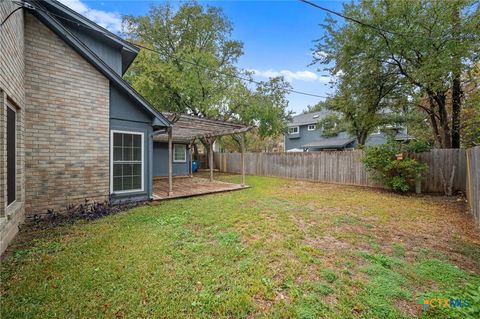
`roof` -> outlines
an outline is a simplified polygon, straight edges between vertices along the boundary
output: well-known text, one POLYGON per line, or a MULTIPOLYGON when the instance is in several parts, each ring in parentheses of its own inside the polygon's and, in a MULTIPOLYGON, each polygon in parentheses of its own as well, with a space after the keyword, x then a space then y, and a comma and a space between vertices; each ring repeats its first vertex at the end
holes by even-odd
POLYGON ((398 132, 395 136, 395 138, 394 139, 398 141, 403 141, 415 139, 414 137, 407 134, 403 132, 398 132))
MULTIPOLYGON (((172 124, 172 135, 174 140, 188 143, 196 139, 203 138, 209 138, 246 132, 254 127, 251 126, 227 121, 214 120, 191 115, 185 114, 164 112, 163 114, 172 124)), ((154 141, 166 141, 166 135, 158 135, 154 137, 154 141)))
POLYGON ((287 124, 289 127, 302 125, 315 124, 317 123, 326 116, 332 113, 331 111, 326 110, 322 110, 322 111, 307 113, 297 115, 292 117, 292 121, 291 121, 287 124))
MULTIPOLYGON (((128 96, 132 98, 140 106, 155 118, 153 122, 155 127, 169 127, 170 123, 166 118, 151 105, 117 73, 112 69, 100 58, 81 41, 74 35, 57 19, 48 12, 47 8, 43 6, 36 0, 27 0, 34 7, 33 9, 27 8, 31 13, 46 25, 92 65, 111 81, 111 83, 128 96)), ((59 4, 57 3, 59 2, 50 0, 47 2, 59 4)), ((101 28, 98 24, 97 27, 101 28)))
POLYGON ((312 148, 327 149, 331 149, 344 148, 345 147, 356 140, 355 138, 343 138, 333 137, 331 138, 327 138, 320 140, 314 141, 304 145, 301 146, 304 148, 312 148))
MULTIPOLYGON (((43 0, 41 3, 42 7, 46 9, 57 17, 62 19, 62 23, 72 23, 85 26, 84 32, 89 32, 94 31, 95 35, 103 37, 104 40, 122 48, 121 52, 122 58, 122 71, 125 72, 136 57, 140 49, 131 43, 125 40, 82 15, 56 0, 43 0)), ((33 4, 36 0, 25 0, 33 4)))

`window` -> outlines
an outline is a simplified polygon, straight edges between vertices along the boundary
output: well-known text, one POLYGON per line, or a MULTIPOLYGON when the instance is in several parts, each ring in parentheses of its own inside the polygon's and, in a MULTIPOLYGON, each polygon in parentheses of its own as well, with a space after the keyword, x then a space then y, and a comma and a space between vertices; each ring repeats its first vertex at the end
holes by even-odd
POLYGON ((173 147, 173 162, 186 162, 186 145, 180 144, 174 144, 173 147))
POLYGON ((308 131, 312 131, 316 129, 316 125, 308 125, 308 131))
POLYGON ((112 176, 111 187, 113 193, 117 193, 139 191, 143 191, 143 133, 137 133, 118 131, 112 131, 112 176))
POLYGON ((16 111, 12 106, 7 105, 7 167, 7 205, 11 204, 15 201, 16 197, 16 111))
POLYGON ((291 134, 298 134, 299 132, 299 127, 297 126, 295 127, 289 127, 288 129, 288 133, 291 134))

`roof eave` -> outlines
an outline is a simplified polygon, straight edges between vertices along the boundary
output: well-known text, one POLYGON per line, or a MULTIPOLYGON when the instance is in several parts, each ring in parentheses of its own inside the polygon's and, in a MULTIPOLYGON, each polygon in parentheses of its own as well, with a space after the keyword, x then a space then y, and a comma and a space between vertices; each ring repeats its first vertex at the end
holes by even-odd
POLYGON ((141 49, 124 40, 120 37, 109 31, 109 30, 102 27, 96 23, 82 15, 56 0, 42 0, 47 4, 68 15, 72 18, 75 19, 89 27, 103 34, 115 42, 121 45, 125 49, 130 51, 134 53, 135 55, 139 53, 140 50, 141 49))

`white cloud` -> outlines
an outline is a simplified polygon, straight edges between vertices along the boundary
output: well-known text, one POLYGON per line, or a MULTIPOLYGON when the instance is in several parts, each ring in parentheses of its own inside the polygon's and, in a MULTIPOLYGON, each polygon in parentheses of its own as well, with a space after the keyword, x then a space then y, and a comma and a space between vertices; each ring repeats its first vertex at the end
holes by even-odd
POLYGON ((112 32, 116 33, 121 31, 122 23, 122 19, 119 13, 93 9, 89 7, 80 0, 58 0, 62 3, 77 12, 83 15, 96 23, 112 32))
POLYGON ((260 77, 269 78, 283 76, 287 82, 291 82, 295 80, 302 81, 318 81, 324 83, 329 83, 331 77, 327 76, 322 76, 315 73, 307 70, 301 71, 294 71, 286 70, 276 71, 271 69, 262 71, 260 70, 252 69, 248 71, 255 73, 253 74, 260 77))
POLYGON ((323 59, 328 57, 328 53, 324 51, 312 51, 311 54, 315 59, 323 59))

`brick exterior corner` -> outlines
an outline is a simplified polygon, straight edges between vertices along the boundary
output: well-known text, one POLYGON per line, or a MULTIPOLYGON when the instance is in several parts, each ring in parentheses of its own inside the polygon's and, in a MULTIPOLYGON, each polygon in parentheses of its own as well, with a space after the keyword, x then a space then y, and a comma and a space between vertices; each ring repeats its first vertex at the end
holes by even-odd
POLYGON ((25 140, 26 156, 25 160, 26 176, 26 213, 45 213, 48 209, 63 210, 67 204, 82 203, 85 199, 94 200, 105 200, 109 194, 109 80, 104 76, 47 27, 30 14, 25 14, 25 79, 26 97, 25 140))

